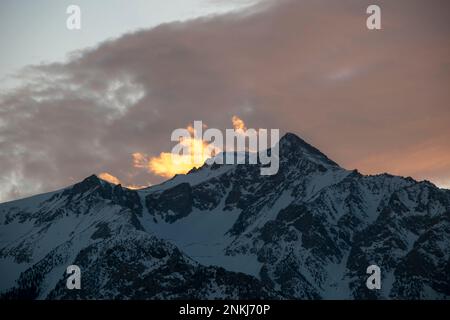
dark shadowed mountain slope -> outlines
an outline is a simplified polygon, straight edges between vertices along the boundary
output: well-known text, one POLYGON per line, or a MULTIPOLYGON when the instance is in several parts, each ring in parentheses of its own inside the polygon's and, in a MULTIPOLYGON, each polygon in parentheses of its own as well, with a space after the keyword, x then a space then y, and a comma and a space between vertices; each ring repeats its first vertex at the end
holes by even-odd
POLYGON ((287 298, 310 299, 329 298, 352 299, 449 299, 450 292, 450 191, 437 188, 433 184, 385 174, 369 176, 343 169, 321 152, 293 134, 287 134, 280 141, 280 169, 276 175, 262 177, 259 165, 206 165, 185 175, 180 175, 160 185, 136 191, 108 184, 94 176, 63 190, 0 205, 0 265, 2 276, 0 287, 4 298, 63 298, 102 299, 106 298, 143 299, 287 298), (70 291, 65 288, 65 268, 71 264, 78 264, 82 271, 82 290, 70 291), (366 288, 366 267, 377 264, 382 270, 382 289, 373 291, 366 288))

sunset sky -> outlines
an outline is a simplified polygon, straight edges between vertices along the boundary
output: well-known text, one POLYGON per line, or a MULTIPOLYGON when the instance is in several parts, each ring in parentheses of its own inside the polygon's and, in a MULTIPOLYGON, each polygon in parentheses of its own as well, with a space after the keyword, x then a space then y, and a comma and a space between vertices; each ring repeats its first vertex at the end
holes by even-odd
POLYGON ((149 1, 92 1, 6 1, 0 4, 0 32, 2 44, 0 69, 0 202, 61 188, 79 181, 94 173, 107 173, 125 185, 137 187, 161 182, 168 178, 154 172, 145 164, 172 149, 171 132, 177 128, 186 128, 195 120, 201 120, 210 127, 222 129, 233 127, 232 116, 238 116, 248 128, 278 128, 283 132, 293 132, 312 144, 342 166, 368 174, 387 172, 420 180, 427 179, 442 187, 450 188, 450 3, 446 0, 398 0, 392 1, 332 0, 223 1, 219 0, 149 1), (79 3, 86 20, 80 31, 67 31, 65 24, 65 5, 79 3), (371 4, 378 4, 382 11, 382 30, 368 30, 366 8, 371 4))

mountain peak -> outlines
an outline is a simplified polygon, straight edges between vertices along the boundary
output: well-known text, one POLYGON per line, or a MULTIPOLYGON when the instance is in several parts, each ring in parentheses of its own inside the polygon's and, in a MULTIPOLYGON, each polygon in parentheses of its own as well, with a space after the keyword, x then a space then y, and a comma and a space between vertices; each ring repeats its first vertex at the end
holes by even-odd
POLYGON ((295 134, 288 132, 281 138, 279 142, 280 150, 281 155, 289 157, 290 154, 294 154, 298 155, 300 153, 303 155, 307 155, 311 156, 316 159, 326 163, 333 166, 340 166, 330 159, 318 149, 311 145, 295 134))
POLYGON ((289 132, 288 132, 282 136, 280 140, 281 143, 282 141, 295 143, 296 142, 304 142, 300 137, 293 133, 289 132))

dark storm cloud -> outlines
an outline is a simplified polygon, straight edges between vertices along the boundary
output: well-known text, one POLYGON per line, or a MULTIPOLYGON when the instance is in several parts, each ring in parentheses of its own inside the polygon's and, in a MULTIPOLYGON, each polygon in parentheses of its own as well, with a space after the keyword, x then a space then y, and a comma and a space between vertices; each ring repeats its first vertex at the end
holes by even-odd
POLYGON ((382 31, 368 31, 365 25, 366 7, 374 1, 349 0, 339 1, 285 1, 265 2, 244 12, 181 23, 172 23, 107 42, 94 49, 80 52, 68 63, 33 66, 23 72, 24 86, 0 96, 0 192, 4 199, 57 188, 79 180, 92 173, 109 172, 124 182, 140 185, 161 180, 141 169, 132 167, 132 152, 142 152, 154 156, 171 149, 170 134, 174 128, 184 127, 194 120, 202 120, 211 127, 231 128, 230 117, 238 114, 251 128, 277 128, 299 134, 345 167, 371 173, 388 171, 443 183, 450 180, 450 90, 450 3, 446 1, 376 1, 382 8, 382 31))

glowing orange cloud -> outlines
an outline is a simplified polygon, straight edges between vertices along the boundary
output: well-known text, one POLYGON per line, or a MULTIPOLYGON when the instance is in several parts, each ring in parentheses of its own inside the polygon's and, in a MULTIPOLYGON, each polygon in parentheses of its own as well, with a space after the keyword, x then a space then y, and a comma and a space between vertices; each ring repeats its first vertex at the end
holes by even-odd
MULTIPOLYGON (((202 166, 209 156, 208 149, 208 143, 200 139, 191 138, 180 139, 179 143, 189 151, 189 154, 182 154, 184 155, 163 152, 157 157, 152 157, 150 158, 145 154, 138 152, 132 154, 134 167, 139 168, 145 168, 150 172, 163 177, 168 178, 172 177, 177 174, 184 174, 188 172, 193 168, 202 166)), ((193 128, 190 126, 186 129, 193 134, 193 128)))
POLYGON ((130 185, 126 185, 125 188, 133 190, 137 190, 149 187, 149 185, 136 185, 132 184, 130 185))
MULTIPOLYGON (((145 154, 138 152, 132 153, 133 163, 134 168, 144 168, 152 173, 166 178, 170 178, 177 174, 187 174, 191 169, 201 167, 210 156, 223 151, 203 140, 195 138, 195 129, 190 125, 186 128, 192 136, 188 138, 181 138, 179 142, 189 153, 183 155, 166 152, 162 152, 159 156, 150 158, 145 154)), ((232 116, 232 123, 234 128, 237 132, 244 133, 247 129, 243 120, 236 116, 232 116)))
POLYGON ((108 182, 116 185, 120 184, 120 180, 116 177, 106 172, 103 172, 98 175, 99 178, 108 182))
POLYGON ((236 131, 238 131, 245 132, 247 129, 243 120, 236 116, 233 116, 232 119, 233 126, 236 131))
MULTIPOLYGON (((121 184, 121 181, 116 177, 107 172, 103 172, 98 175, 99 178, 112 184, 118 185, 121 184)), ((133 185, 126 185, 123 187, 134 190, 141 189, 148 186, 141 186, 135 185, 131 184, 133 185)))

